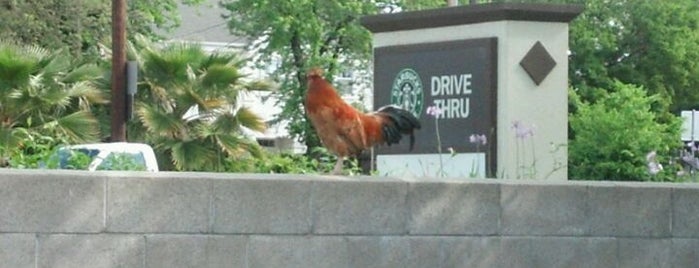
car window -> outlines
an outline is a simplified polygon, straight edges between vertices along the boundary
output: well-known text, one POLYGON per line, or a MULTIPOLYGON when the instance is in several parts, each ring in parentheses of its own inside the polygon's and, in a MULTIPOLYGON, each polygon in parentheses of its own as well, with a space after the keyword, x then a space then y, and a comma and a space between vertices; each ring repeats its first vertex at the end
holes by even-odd
POLYGON ((102 162, 96 169, 99 170, 122 170, 143 171, 147 171, 146 166, 145 159, 142 153, 111 152, 102 162))
POLYGON ((63 169, 77 169, 79 170, 86 169, 92 160, 99 152, 99 150, 77 149, 62 149, 57 152, 58 168, 63 169))

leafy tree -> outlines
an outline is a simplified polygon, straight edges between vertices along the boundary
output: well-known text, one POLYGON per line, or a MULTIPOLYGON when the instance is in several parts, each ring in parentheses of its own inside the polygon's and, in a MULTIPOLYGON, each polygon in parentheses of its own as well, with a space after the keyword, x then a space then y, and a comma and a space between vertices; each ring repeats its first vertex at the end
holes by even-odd
POLYGON ((668 171, 653 175, 648 173, 646 155, 654 150, 660 157, 669 155, 681 146, 679 139, 680 124, 679 119, 675 118, 667 123, 659 122, 658 114, 654 113, 650 107, 663 99, 656 95, 646 95, 646 90, 640 87, 616 82, 611 87, 612 93, 602 93, 601 98, 595 104, 580 100, 575 91, 570 91, 571 101, 576 104, 577 112, 570 117, 570 126, 577 136, 569 143, 569 173, 571 179, 588 180, 669 180, 675 175, 668 171))
POLYGON ((615 1, 611 3, 607 1, 595 0, 586 2, 586 11, 573 22, 571 29, 571 83, 581 89, 586 99, 594 99, 594 88, 600 87, 607 88, 617 80, 627 83, 642 85, 652 94, 657 94, 671 100, 671 110, 692 109, 699 103, 699 63, 699 2, 692 0, 664 1, 615 1))
POLYGON ((228 10, 228 25, 232 33, 255 40, 251 46, 259 55, 256 61, 258 67, 272 70, 272 77, 280 83, 280 89, 277 95, 280 104, 283 108, 278 120, 290 120, 289 132, 306 144, 309 151, 321 144, 305 115, 302 105, 306 86, 305 71, 311 67, 323 67, 329 80, 340 71, 369 70, 371 55, 371 42, 370 33, 359 24, 359 19, 365 15, 375 14, 384 11, 406 10, 429 6, 444 5, 446 1, 426 0, 400 1, 323 0, 223 0, 220 4, 228 10))
POLYGON ((19 45, 0 41, 0 158, 4 158, 16 151, 32 147, 25 144, 39 137, 53 136, 53 143, 60 141, 69 143, 76 142, 95 141, 99 136, 98 123, 90 110, 93 105, 106 102, 105 95, 90 81, 100 76, 103 72, 95 65, 84 65, 74 64, 69 56, 62 51, 51 53, 47 50, 34 46, 19 45))
MULTIPOLYGON (((67 47, 74 56, 80 56, 84 53, 91 55, 99 55, 99 43, 108 43, 111 37, 111 0, 41 0, 37 1, 4 1, 0 6, 0 15, 3 19, 0 23, 0 39, 13 40, 25 44, 32 44, 49 49, 59 49, 67 47)), ((157 38, 156 28, 168 30, 179 25, 178 2, 186 4, 198 4, 204 0, 135 0, 127 2, 128 33, 133 34, 138 33, 157 38)))
POLYGON ((509 0, 504 2, 566 3, 584 5, 584 12, 570 23, 570 61, 569 76, 571 86, 578 89, 578 93, 583 100, 596 101, 618 81, 629 84, 642 85, 649 93, 661 96, 672 111, 696 108, 699 103, 699 57, 699 2, 694 0, 659 1, 649 0, 509 0))
POLYGON ((249 81, 239 72, 244 62, 234 54, 224 52, 211 54, 206 52, 199 46, 191 44, 170 44, 160 49, 143 39, 139 39, 138 43, 131 47, 131 55, 139 62, 141 73, 135 113, 138 117, 138 122, 131 124, 131 133, 144 133, 143 137, 130 137, 131 140, 145 140, 154 145, 159 159, 169 161, 161 164, 163 169, 190 170, 219 170, 225 158, 229 156, 238 156, 242 154, 260 155, 259 147, 256 142, 245 137, 242 132, 242 127, 259 131, 265 130, 265 124, 249 109, 238 104, 238 96, 248 90, 266 90, 270 86, 259 81, 249 81))

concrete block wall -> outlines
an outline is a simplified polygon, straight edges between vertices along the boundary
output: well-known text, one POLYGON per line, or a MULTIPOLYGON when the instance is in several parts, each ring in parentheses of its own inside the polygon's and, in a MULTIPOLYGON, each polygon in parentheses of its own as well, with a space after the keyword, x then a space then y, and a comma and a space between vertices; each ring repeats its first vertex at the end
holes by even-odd
POLYGON ((457 181, 417 181, 380 177, 337 177, 251 174, 89 172, 31 170, 0 170, 0 267, 391 267, 697 267, 699 255, 699 184, 685 184, 479 180, 457 181))

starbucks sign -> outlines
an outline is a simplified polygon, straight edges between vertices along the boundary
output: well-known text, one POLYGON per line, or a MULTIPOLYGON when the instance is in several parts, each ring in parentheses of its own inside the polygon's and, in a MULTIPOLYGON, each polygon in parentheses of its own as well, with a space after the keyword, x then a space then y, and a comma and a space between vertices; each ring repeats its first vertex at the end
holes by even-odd
POLYGON ((422 82, 418 74, 413 69, 402 69, 396 76, 393 82, 393 85, 391 89, 391 104, 397 105, 413 113, 417 118, 422 113, 423 109, 424 98, 422 82))
POLYGON ((382 147, 377 149, 377 154, 406 154, 411 153, 432 154, 437 152, 435 120, 439 120, 439 128, 443 152, 450 148, 459 153, 482 152, 488 148, 469 143, 468 137, 472 134, 487 135, 490 147, 495 143, 496 138, 497 45, 497 38, 485 38, 443 42, 383 47, 375 48, 374 55, 375 62, 374 85, 374 108, 389 104, 397 105, 410 111, 420 119, 423 128, 416 133, 416 146, 412 152, 408 152, 407 146, 382 147), (428 106, 436 106, 443 112, 437 119, 425 113, 428 106))

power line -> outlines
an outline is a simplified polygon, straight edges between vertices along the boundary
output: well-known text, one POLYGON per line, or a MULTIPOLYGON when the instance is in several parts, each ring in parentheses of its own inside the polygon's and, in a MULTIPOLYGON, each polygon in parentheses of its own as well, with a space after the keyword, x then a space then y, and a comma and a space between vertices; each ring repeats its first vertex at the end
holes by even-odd
POLYGON ((213 25, 208 26, 203 28, 191 31, 190 32, 181 34, 177 36, 172 37, 175 38, 182 38, 184 37, 209 31, 215 28, 226 24, 227 22, 224 21, 224 22, 217 23, 213 25))

